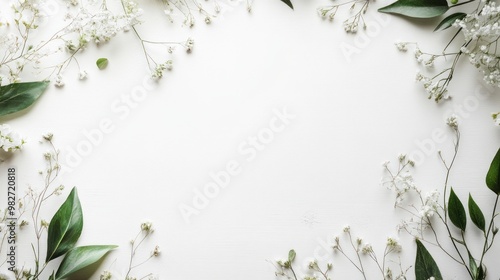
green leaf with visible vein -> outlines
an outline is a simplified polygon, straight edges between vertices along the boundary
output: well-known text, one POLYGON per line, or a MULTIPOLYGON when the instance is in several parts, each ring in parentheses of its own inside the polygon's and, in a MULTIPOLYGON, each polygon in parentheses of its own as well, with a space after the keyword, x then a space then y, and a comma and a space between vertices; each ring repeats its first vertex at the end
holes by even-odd
POLYGON ((65 202, 64 202, 51 220, 48 229, 47 248, 46 263, 66 253, 74 247, 81 234, 83 227, 83 215, 79 199, 77 193, 76 188, 73 188, 65 202))
POLYGON ((447 12, 449 8, 448 4, 446 0, 399 0, 389 5, 382 8, 377 11, 385 13, 397 14, 413 18, 431 18, 436 17, 442 15, 447 12))
POLYGON ((420 240, 416 240, 417 246, 417 251, 415 265, 415 270, 416 280, 427 280, 432 277, 436 280, 443 280, 439 269, 436 263, 433 258, 427 250, 420 240))
POLYGON ((464 18, 467 14, 459 12, 460 13, 455 13, 450 15, 441 21, 438 25, 434 30, 435 31, 444 30, 450 27, 454 24, 456 20, 460 20, 464 18))
POLYGON ((39 82, 15 83, 0 87, 0 116, 2 116, 18 112, 31 106, 42 94, 46 89, 49 83, 50 82, 44 81, 39 82))
POLYGON ((66 278, 72 274, 98 261, 107 253, 111 250, 117 247, 113 245, 95 245, 91 246, 87 246, 77 247, 71 250, 66 254, 57 271, 56 276, 56 280, 58 280, 66 278))

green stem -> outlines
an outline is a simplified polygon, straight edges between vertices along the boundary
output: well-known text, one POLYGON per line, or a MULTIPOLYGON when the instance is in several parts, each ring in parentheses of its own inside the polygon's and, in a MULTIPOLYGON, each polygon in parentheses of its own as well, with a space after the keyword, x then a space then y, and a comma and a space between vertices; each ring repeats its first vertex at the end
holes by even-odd
MULTIPOLYGON (((494 230, 493 227, 494 223, 494 219, 496 216, 495 214, 499 199, 499 195, 497 195, 493 209, 492 213, 492 217, 489 224, 488 229, 485 236, 485 241, 483 246, 483 250, 480 261, 479 266, 480 269, 482 266, 483 260, 486 253, 491 246, 488 246, 488 240, 490 233, 494 230)), ((493 241, 494 235, 492 238, 492 243, 493 241)))

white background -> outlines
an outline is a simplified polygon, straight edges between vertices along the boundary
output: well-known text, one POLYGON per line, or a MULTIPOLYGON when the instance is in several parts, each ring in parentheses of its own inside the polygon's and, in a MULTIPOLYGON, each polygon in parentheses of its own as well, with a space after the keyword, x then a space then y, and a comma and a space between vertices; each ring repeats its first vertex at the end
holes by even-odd
MULTIPOLYGON (((393 46, 396 40, 421 42, 421 48, 438 54, 454 31, 431 33, 435 23, 427 25, 375 13, 386 1, 376 2, 366 15, 369 30, 353 36, 342 31, 342 14, 332 23, 317 16, 316 8, 331 2, 295 0, 295 12, 277 0, 255 1, 251 14, 241 2, 207 27, 200 19, 194 29, 166 24, 160 15, 148 18, 139 29, 144 37, 182 41, 191 36, 195 41, 194 51, 187 55, 180 49, 174 54, 174 69, 125 117, 111 108, 125 96, 130 96, 148 74, 139 43, 131 32, 121 35, 102 47, 89 49, 78 60, 90 74, 86 81, 78 81, 76 68, 65 72, 66 85, 61 90, 52 86, 31 110, 3 120, 30 139, 25 149, 7 163, 18 167, 22 186, 42 186, 37 171, 43 167, 42 153, 47 149, 37 141, 44 132, 53 131, 66 171, 59 180, 68 190, 76 185, 84 209, 85 227, 79 244, 115 244, 121 247, 108 256, 91 278, 98 279, 99 271, 106 269, 123 274, 128 260, 128 241, 133 238, 143 220, 153 220, 156 231, 145 247, 145 255, 158 243, 163 254, 135 272, 142 275, 150 271, 165 279, 274 279, 274 267, 267 261, 285 257, 292 247, 298 252, 298 267, 321 250, 323 243, 340 233, 343 225, 350 224, 354 235, 363 237, 381 255, 387 236, 397 236, 396 226, 404 215, 393 208, 393 194, 379 184, 383 173, 380 163, 385 160, 395 161, 399 153, 421 152, 425 156, 415 170, 418 185, 425 190, 442 189, 445 170, 436 157, 439 148, 447 158, 451 158, 452 134, 443 121, 453 111, 459 115, 463 141, 451 182, 463 202, 470 191, 488 214, 494 197, 484 184, 485 173, 498 146, 499 132, 491 120, 490 113, 498 110, 498 91, 482 86, 480 74, 465 61, 461 63, 450 89, 454 99, 438 104, 429 100, 421 85, 413 81, 418 66, 411 52, 401 53, 393 46), (179 209, 181 204, 191 205, 196 192, 212 181, 209 172, 220 172, 232 159, 241 164, 241 172, 187 224, 179 209), (250 161, 237 150, 240 145, 269 126, 274 111, 285 109, 296 117, 250 161), (87 139, 84 132, 96 130, 103 119, 109 119, 115 128, 75 164, 70 155, 87 139), (446 132, 446 141, 422 146, 436 129, 446 132), (98 57, 108 57, 111 63, 105 71, 96 70, 94 63, 98 57), (479 93, 491 93, 486 100, 471 99, 479 93), (347 56, 342 46, 356 48, 356 53, 347 56), (468 107, 461 114, 457 106, 468 107)), ((334 265, 334 279, 361 279, 359 274, 339 255, 330 252, 334 265)), ((433 248, 445 279, 467 279, 464 271, 456 268, 446 257, 433 248)), ((401 233, 403 266, 413 265, 415 248, 411 238, 401 233)), ((500 274, 500 269, 493 265, 500 251, 496 245, 488 263, 491 276, 500 274)), ((44 218, 48 220, 65 197, 61 196, 47 206, 44 218)), ((25 243, 18 255, 29 263, 31 256, 29 245, 25 243)), ((148 12, 154 10, 155 4, 149 1, 142 4, 148 12)), ((371 279, 380 279, 379 275, 371 273, 371 279)), ((415 278, 411 269, 409 279, 415 278)))

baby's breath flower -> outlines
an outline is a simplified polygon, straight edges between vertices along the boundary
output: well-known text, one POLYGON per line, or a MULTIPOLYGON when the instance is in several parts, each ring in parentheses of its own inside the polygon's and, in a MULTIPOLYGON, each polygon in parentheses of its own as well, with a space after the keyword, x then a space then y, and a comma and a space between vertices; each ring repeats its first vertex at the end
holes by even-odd
POLYGON ((59 186, 55 189, 53 193, 56 195, 60 195, 64 189, 65 188, 64 185, 61 185, 59 186))
POLYGON ((146 222, 141 223, 141 230, 145 232, 150 233, 154 231, 153 225, 152 222, 148 221, 144 221, 146 222))
POLYGON ((343 232, 347 233, 350 232, 350 226, 349 225, 345 225, 343 228, 343 232))
POLYGON ((399 51, 405 52, 409 49, 407 47, 408 43, 406 42, 397 41, 396 43, 395 41, 395 45, 399 51))
POLYGON ((387 238, 387 242, 386 244, 387 248, 393 252, 400 253, 402 249, 402 247, 397 239, 390 237, 387 238))
POLYGON ((453 129, 456 130, 458 129, 458 123, 457 116, 453 114, 451 116, 446 119, 446 124, 453 129))
POLYGON ((192 38, 188 38, 185 43, 184 45, 187 51, 187 52, 191 52, 194 46, 194 40, 192 38))
POLYGON ((371 244, 367 243, 364 245, 363 245, 362 249, 362 253, 365 254, 369 254, 373 252, 373 248, 372 248, 371 244))
POLYGON ((50 133, 47 133, 42 136, 44 140, 49 141, 51 141, 53 137, 53 134, 49 132, 50 133))
POLYGON ((416 48, 414 52, 415 59, 419 62, 422 62, 423 60, 423 54, 421 50, 417 47, 416 48))
POLYGON ((400 153, 398 156, 399 163, 400 162, 402 162, 406 159, 407 155, 403 153, 400 153))
POLYGON ((112 276, 111 272, 107 271, 104 271, 100 274, 100 278, 98 279, 103 280, 109 280, 113 277, 112 276))
POLYGON ((159 247, 160 246, 156 245, 152 253, 153 258, 154 257, 158 257, 159 256, 161 252, 159 247))
POLYGON ((65 84, 63 80, 63 76, 59 74, 56 77, 55 82, 55 86, 58 87, 63 87, 65 84))
POLYGON ((469 14, 462 19, 456 21, 453 25, 461 30, 464 35, 466 44, 461 49, 462 53, 468 55, 470 63, 479 69, 483 74, 484 79, 486 83, 500 88, 500 56, 496 47, 491 47, 497 45, 500 38, 500 7, 493 1, 487 1, 482 8, 473 13, 469 14))
POLYGON ((13 131, 9 125, 3 124, 4 125, 0 125, 0 149, 2 149, 6 152, 10 152, 14 151, 19 150, 21 149, 25 142, 25 141, 17 132, 13 131))
POLYGON ((83 70, 79 72, 79 79, 82 80, 86 79, 88 74, 85 70, 83 70))

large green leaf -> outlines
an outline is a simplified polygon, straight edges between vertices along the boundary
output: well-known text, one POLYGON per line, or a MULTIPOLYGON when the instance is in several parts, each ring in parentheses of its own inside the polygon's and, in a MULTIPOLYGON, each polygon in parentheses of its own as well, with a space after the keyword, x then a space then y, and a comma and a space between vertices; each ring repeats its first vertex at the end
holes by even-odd
POLYGON ((0 87, 0 116, 2 116, 20 111, 27 108, 35 102, 42 94, 46 89, 49 83, 50 82, 43 81, 41 82, 14 83, 0 87))
POLYGON ((379 12, 397 14, 409 17, 416 18, 431 18, 439 16, 444 14, 449 8, 448 4, 446 0, 399 0, 389 5, 381 8, 380 7, 379 12))
POLYGON ((444 30, 450 27, 454 24, 456 20, 460 20, 464 18, 468 14, 459 12, 457 13, 451 14, 441 21, 435 29, 434 31, 443 30, 444 30))
POLYGON ((56 280, 62 279, 66 278, 72 274, 100 260, 103 256, 111 250, 118 247, 113 245, 95 245, 91 246, 87 246, 77 247, 71 250, 66 254, 57 271, 56 276, 56 280))
POLYGON ((467 230, 466 229, 467 219, 465 209, 463 205, 458 197, 455 193, 452 187, 451 190, 448 202, 448 215, 452 223, 457 227, 463 231, 467 230))
POLYGON ((500 182, 499 177, 500 179, 500 149, 499 149, 496 154, 491 164, 486 177, 486 183, 489 189, 490 189, 498 195, 500 195, 500 182))
POLYGON ((291 9, 294 9, 292 2, 289 0, 280 0, 283 2, 288 5, 291 9))
POLYGON ((47 250, 46 263, 64 254, 73 248, 81 234, 83 227, 83 215, 79 199, 77 193, 76 188, 73 188, 67 199, 61 206, 50 222, 48 232, 47 250))
POLYGON ((469 215, 472 221, 478 228, 484 232, 485 232, 485 220, 483 212, 481 210, 470 194, 469 193, 468 205, 469 215))
POLYGON ((443 280, 439 269, 436 263, 430 254, 420 240, 416 240, 417 246, 417 252, 415 264, 415 270, 416 280, 427 280, 432 277, 436 280, 443 280))

